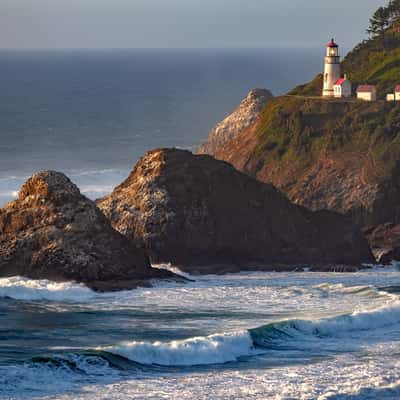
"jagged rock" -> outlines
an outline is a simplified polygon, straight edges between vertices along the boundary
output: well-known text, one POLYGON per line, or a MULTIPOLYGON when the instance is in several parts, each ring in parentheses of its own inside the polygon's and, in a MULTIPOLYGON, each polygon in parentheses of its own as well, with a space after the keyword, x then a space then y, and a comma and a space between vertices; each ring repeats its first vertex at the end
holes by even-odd
POLYGON ((150 152, 140 160, 126 181, 117 187, 111 195, 98 200, 97 204, 110 220, 114 228, 132 240, 142 242, 153 262, 170 262, 190 271, 204 271, 211 272, 210 268, 202 269, 197 266, 211 265, 214 273, 245 269, 285 268, 289 265, 292 270, 294 265, 311 265, 324 269, 329 264, 359 265, 373 260, 366 241, 359 232, 351 227, 346 218, 327 211, 314 213, 292 203, 271 185, 262 183, 237 171, 230 165, 205 155, 194 155, 187 151, 172 149, 159 149, 150 152))
POLYGON ((112 228, 109 222, 92 201, 81 195, 78 188, 62 173, 47 171, 33 175, 21 188, 18 199, 9 203, 0 210, 0 277, 20 275, 35 279, 70 280, 82 282, 95 289, 106 290, 128 289, 141 284, 154 277, 172 277, 172 273, 152 269, 143 249, 137 246, 112 228))
POLYGON ((217 125, 209 134, 207 141, 197 148, 197 154, 206 154, 213 155, 217 149, 223 148, 224 144, 240 135, 246 128, 255 123, 262 109, 273 97, 272 93, 266 89, 253 89, 240 104, 236 110, 217 125))

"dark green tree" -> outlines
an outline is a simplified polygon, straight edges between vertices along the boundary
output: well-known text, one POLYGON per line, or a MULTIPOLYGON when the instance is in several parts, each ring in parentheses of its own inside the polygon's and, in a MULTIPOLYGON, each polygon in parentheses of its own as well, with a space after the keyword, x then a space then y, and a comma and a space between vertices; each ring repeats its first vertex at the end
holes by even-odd
POLYGON ((384 37, 385 31, 390 25, 390 12, 389 7, 380 7, 378 9, 370 20, 370 26, 367 31, 372 37, 383 35, 384 37))

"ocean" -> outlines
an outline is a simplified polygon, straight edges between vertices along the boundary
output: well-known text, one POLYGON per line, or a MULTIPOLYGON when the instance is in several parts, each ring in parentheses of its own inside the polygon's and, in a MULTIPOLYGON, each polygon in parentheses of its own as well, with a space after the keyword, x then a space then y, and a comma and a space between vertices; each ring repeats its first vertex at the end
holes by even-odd
POLYGON ((278 50, 178 50, 38 51, 0 51, 0 206, 14 197, 23 182, 36 171, 51 169, 66 173, 80 188, 85 195, 96 198, 108 193, 128 175, 137 161, 146 151, 160 147, 179 147, 193 149, 206 137, 211 128, 235 108, 251 89, 258 87, 270 89, 274 94, 282 94, 296 85, 312 78, 322 67, 324 49, 278 50))
MULTIPOLYGON (((400 399, 400 271, 394 267, 373 269, 351 274, 299 272, 287 273, 246 273, 221 276, 188 276, 194 280, 186 284, 154 282, 154 287, 101 295, 73 282, 60 283, 16 277, 0 279, 0 399, 114 400, 121 399, 220 400, 224 399, 331 400, 400 399)), ((108 193, 127 176, 140 156, 150 149, 169 146, 195 149, 216 123, 233 110, 252 87, 265 87, 278 95, 312 78, 322 67, 323 49, 264 50, 173 50, 0 52, 0 203, 12 200, 25 179, 38 170, 55 169, 66 173, 88 197, 95 198, 108 193)))
POLYGON ((400 273, 395 268, 350 274, 318 273, 244 273, 235 275, 192 277, 196 281, 185 285, 156 283, 155 287, 111 294, 97 294, 82 286, 70 283, 58 284, 15 277, 0 280, 0 399, 68 399, 72 400, 153 399, 288 399, 354 400, 400 398, 400 273))

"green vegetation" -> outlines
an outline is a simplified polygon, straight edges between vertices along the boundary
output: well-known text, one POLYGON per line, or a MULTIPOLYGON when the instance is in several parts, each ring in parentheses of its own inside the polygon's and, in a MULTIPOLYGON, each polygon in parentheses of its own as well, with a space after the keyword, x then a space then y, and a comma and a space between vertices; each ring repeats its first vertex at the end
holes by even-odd
POLYGON ((370 20, 370 25, 367 31, 372 37, 385 36, 386 30, 394 25, 399 21, 400 13, 400 0, 391 0, 386 7, 379 7, 374 14, 370 20))
MULTIPOLYGON (((353 83, 354 91, 359 84, 373 84, 377 86, 378 97, 382 99, 385 98, 386 94, 394 91, 394 87, 400 83, 400 0, 391 0, 387 7, 382 7, 378 9, 370 21, 370 26, 367 31, 370 35, 369 39, 364 41, 357 46, 345 58, 342 63, 342 72, 347 73, 349 78, 353 83)), ((309 96, 320 96, 322 88, 322 75, 318 75, 314 80, 307 84, 299 86, 290 92, 290 94, 309 96)))
POLYGON ((258 132, 259 140, 255 156, 270 164, 296 164, 297 168, 305 168, 322 155, 343 152, 349 152, 371 153, 378 162, 383 162, 388 173, 393 167, 400 153, 400 137, 398 133, 400 125, 400 108, 395 102, 370 102, 331 100, 290 96, 282 96, 271 101, 262 112, 258 132))
MULTIPOLYGON (((261 160, 273 169, 289 167, 298 176, 316 160, 335 154, 336 158, 344 154, 369 155, 382 168, 380 173, 389 174, 396 164, 400 150, 400 104, 396 102, 377 101, 373 102, 365 102, 354 99, 326 99, 321 98, 322 82, 322 74, 318 74, 311 82, 297 87, 286 96, 278 97, 269 102, 261 114, 258 130, 258 144, 254 151, 254 158, 261 160)), ((342 72, 348 74, 355 87, 360 83, 376 84, 379 97, 383 98, 387 92, 393 92, 395 86, 400 83, 400 0, 392 0, 387 7, 376 12, 370 22, 369 32, 371 36, 348 54, 342 63, 342 72)))

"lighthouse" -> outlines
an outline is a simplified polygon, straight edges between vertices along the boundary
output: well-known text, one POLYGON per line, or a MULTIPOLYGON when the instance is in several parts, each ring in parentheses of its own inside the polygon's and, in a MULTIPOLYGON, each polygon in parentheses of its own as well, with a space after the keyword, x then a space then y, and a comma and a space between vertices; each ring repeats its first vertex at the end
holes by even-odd
POLYGON ((327 44, 326 48, 325 65, 323 81, 324 81, 323 88, 323 97, 334 97, 334 84, 340 79, 341 75, 340 59, 339 50, 339 46, 335 43, 334 39, 330 39, 332 40, 327 44))

